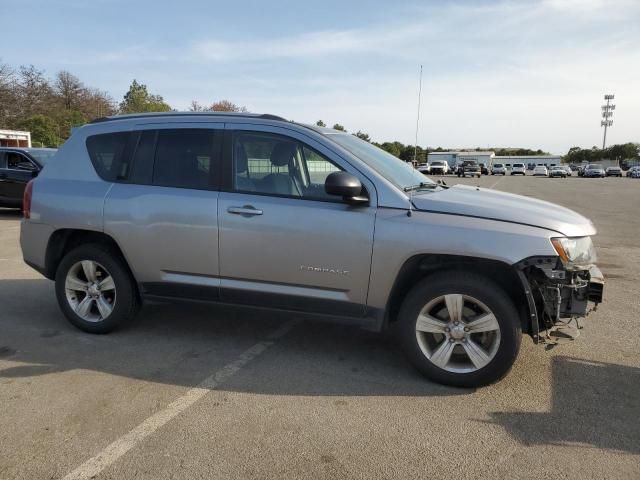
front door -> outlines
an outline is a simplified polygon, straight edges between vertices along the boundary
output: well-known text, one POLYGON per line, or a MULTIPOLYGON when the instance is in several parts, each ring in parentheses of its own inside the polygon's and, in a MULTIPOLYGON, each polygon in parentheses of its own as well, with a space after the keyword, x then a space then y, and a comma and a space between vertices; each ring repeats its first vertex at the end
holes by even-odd
POLYGON ((368 288, 375 216, 375 198, 371 198, 371 205, 353 206, 324 193, 324 181, 331 172, 350 168, 340 159, 334 157, 320 145, 269 131, 234 130, 226 137, 231 146, 233 160, 231 188, 219 197, 221 295, 223 300, 297 310, 351 316, 363 316, 368 288))

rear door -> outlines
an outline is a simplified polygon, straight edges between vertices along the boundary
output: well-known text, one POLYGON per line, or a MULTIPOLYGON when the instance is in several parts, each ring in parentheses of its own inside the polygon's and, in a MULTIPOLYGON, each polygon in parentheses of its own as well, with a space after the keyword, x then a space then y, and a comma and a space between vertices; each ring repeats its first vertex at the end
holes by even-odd
POLYGON ((114 183, 105 202, 105 231, 118 240, 145 294, 215 300, 219 295, 218 235, 218 185, 223 123, 177 123, 157 125, 141 124, 132 131, 131 162, 126 182, 114 183))
POLYGON ((322 145, 297 133, 278 127, 227 124, 228 157, 233 157, 228 191, 221 192, 219 204, 221 297, 226 301, 345 316, 359 316, 364 314, 369 280, 376 208, 375 189, 366 178, 322 145), (328 196, 324 191, 324 182, 329 173, 343 169, 357 176, 366 188, 371 203, 357 206, 344 203, 341 198, 328 196))

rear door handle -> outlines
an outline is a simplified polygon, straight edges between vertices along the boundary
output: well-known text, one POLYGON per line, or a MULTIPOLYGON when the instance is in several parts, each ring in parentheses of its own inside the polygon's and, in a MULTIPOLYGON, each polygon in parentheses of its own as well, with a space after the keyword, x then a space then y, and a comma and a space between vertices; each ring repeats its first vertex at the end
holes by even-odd
POLYGON ((5 179, 7 178, 7 174, 5 173, 0 173, 0 179, 5 179))
POLYGON ((263 211, 254 207, 250 205, 246 205, 242 207, 230 207, 227 209, 228 213, 240 215, 249 217, 250 216, 262 215, 263 211))

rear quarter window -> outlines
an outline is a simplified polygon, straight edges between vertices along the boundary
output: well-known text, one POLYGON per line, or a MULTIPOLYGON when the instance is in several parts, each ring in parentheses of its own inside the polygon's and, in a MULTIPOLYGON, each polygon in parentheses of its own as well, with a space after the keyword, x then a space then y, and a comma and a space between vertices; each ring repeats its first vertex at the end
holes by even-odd
POLYGON ((86 143, 87 149, 92 163, 97 173, 103 180, 111 182, 126 180, 128 175, 129 165, 128 144, 130 136, 130 132, 118 132, 114 133, 110 133, 94 135, 87 138, 86 143))

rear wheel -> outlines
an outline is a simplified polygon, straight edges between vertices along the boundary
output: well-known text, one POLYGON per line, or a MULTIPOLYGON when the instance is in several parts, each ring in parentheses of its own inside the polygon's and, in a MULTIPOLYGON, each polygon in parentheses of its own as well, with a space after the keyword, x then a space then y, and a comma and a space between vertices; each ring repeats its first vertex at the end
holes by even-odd
POLYGON ((462 387, 476 387, 492 383, 503 377, 511 368, 517 356, 521 340, 521 325, 516 309, 506 293, 497 285, 488 279, 474 274, 455 272, 446 272, 428 277, 416 285, 407 296, 401 307, 398 324, 400 340, 404 350, 412 364, 427 377, 440 383, 462 387))
POLYGON ((135 315, 139 308, 136 286, 125 264, 118 252, 107 246, 96 244, 87 244, 76 248, 65 255, 56 272, 56 294, 59 305, 64 314, 73 325, 89 333, 107 333, 129 322, 135 315))

